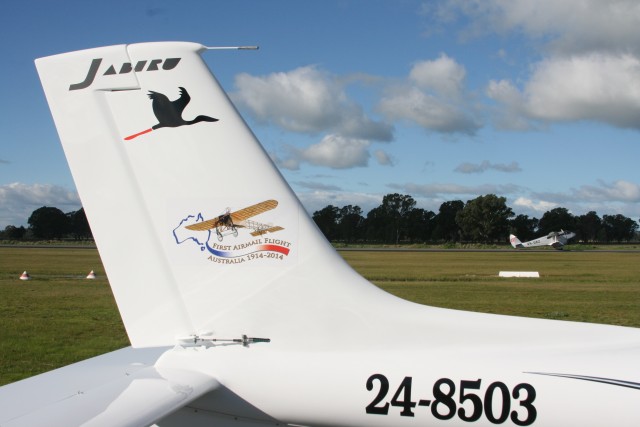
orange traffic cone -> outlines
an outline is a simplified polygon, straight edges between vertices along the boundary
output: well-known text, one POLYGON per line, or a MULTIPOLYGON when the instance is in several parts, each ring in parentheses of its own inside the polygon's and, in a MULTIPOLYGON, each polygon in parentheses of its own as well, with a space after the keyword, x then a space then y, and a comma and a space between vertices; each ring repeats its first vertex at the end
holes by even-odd
POLYGON ((96 279, 96 276, 93 270, 92 269, 88 275, 87 275, 86 279, 96 279))
POLYGON ((30 280, 31 278, 27 271, 24 271, 20 277, 18 278, 21 280, 30 280))

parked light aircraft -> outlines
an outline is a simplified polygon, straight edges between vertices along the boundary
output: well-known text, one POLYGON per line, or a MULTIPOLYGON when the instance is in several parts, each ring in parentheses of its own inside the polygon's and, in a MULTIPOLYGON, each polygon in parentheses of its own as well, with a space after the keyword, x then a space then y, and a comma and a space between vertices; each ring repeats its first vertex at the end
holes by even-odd
POLYGON ((559 232, 552 232, 545 236, 529 241, 523 243, 513 234, 510 235, 510 241, 513 248, 522 248, 546 246, 550 246, 558 250, 562 250, 569 240, 575 236, 575 233, 562 230, 559 232))
POLYGON ((166 42, 111 46, 36 59, 38 73, 132 346, 0 388, 0 426, 238 426, 470 426, 632 426, 640 426, 640 329, 455 311, 414 304, 387 294, 354 272, 323 237, 206 66, 200 55, 207 48, 194 43, 166 42), (209 230, 190 230, 185 227, 212 215, 221 206, 250 206, 260 200, 277 200, 277 207, 260 215, 283 226, 274 239, 270 235, 229 237, 223 246, 209 230), (174 98, 176 87, 187 88, 192 100, 178 115, 215 117, 218 121, 159 128, 133 139, 125 139, 156 119, 146 96, 152 91, 174 98), (218 178, 234 185, 212 185, 218 178))

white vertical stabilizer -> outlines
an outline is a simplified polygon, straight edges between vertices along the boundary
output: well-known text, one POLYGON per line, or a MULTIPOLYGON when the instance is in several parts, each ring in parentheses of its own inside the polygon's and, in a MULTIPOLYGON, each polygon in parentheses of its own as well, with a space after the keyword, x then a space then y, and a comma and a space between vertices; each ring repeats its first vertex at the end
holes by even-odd
POLYGON ((511 234, 510 235, 510 242, 513 248, 522 248, 524 247, 521 241, 515 235, 511 234))
POLYGON ((38 59, 36 63, 57 128, 132 345, 138 347, 174 344, 176 337, 198 334, 245 334, 302 333, 310 328, 339 328, 342 317, 325 313, 327 322, 310 319, 308 313, 340 310, 340 299, 349 298, 348 291, 332 297, 330 291, 348 278, 354 299, 383 294, 351 271, 323 238, 199 55, 205 48, 198 44, 173 42, 124 45, 87 50, 38 59))

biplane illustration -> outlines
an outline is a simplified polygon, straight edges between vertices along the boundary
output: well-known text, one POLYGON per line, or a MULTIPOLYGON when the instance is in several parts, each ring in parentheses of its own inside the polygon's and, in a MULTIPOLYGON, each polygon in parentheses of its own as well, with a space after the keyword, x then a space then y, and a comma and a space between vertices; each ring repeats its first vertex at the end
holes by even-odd
POLYGON ((223 240, 224 236, 229 235, 238 236, 238 228, 247 228, 253 230, 250 234, 253 236, 259 236, 268 233, 272 233, 285 229, 282 227, 255 221, 248 219, 273 209, 279 204, 276 200, 267 200, 233 212, 229 209, 224 213, 215 218, 196 223, 185 227, 187 229, 195 231, 205 231, 214 229, 219 241, 223 240))

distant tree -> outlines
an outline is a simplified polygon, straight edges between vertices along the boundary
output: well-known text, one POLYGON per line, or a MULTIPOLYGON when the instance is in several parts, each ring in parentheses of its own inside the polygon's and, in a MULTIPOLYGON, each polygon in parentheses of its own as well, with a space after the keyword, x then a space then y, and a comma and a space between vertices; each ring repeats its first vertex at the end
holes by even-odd
POLYGON ((56 238, 60 238, 66 235, 69 231, 69 218, 60 209, 53 207, 48 207, 44 206, 33 211, 27 222, 35 238, 47 239, 56 238))
POLYGON ((504 241, 508 238, 509 220, 514 214, 511 208, 506 205, 506 198, 497 196, 493 194, 488 194, 468 201, 462 210, 458 211, 456 215, 456 222, 462 231, 464 236, 476 242, 487 242, 504 241))
POLYGON ((526 241, 531 240, 535 238, 537 234, 538 225, 539 221, 537 218, 529 218, 528 216, 523 214, 519 214, 514 218, 510 222, 510 232, 518 237, 522 241, 526 241))
POLYGON ((25 236, 26 230, 24 226, 17 227, 13 225, 10 225, 6 226, 2 234, 3 234, 3 238, 11 240, 21 240, 25 236))
POLYGON ((433 240, 443 240, 447 241, 454 242, 459 241, 461 232, 460 228, 456 222, 456 214, 464 208, 464 203, 460 200, 455 200, 453 201, 448 201, 441 204, 439 211, 435 218, 435 227, 433 233, 433 240))
POLYGON ((324 235, 329 241, 335 240, 338 234, 338 223, 340 209, 337 206, 329 205, 324 208, 313 213, 312 218, 324 235))
POLYGON ((602 219, 603 227, 606 233, 607 239, 608 242, 614 241, 616 242, 629 241, 633 239, 638 228, 638 223, 630 218, 620 214, 615 215, 604 215, 602 219))
POLYGON ((593 242, 598 240, 599 234, 602 227, 602 221, 595 211, 591 211, 586 214, 576 217, 576 227, 577 239, 587 242, 593 242))
POLYGON ((406 239, 409 214, 414 209, 416 202, 411 196, 395 193, 384 195, 381 205, 371 210, 367 216, 367 230, 369 235, 375 236, 388 243, 398 243, 402 240, 406 239))
POLYGON ((364 220, 362 209, 358 206, 347 205, 340 209, 339 214, 337 228, 338 239, 343 240, 347 242, 351 242, 359 240, 363 237, 365 218, 364 220))
POLYGON ((539 230, 541 234, 547 234, 551 232, 563 230, 575 231, 576 227, 576 218, 565 208, 559 207, 544 213, 539 222, 539 230))
POLYGON ((69 219, 69 227, 70 231, 74 238, 78 240, 87 239, 91 239, 92 235, 90 227, 85 213, 82 207, 79 211, 73 211, 66 214, 69 219))
POLYGON ((370 242, 385 242, 389 239, 387 227, 387 219, 386 214, 381 206, 372 209, 367 213, 364 224, 365 232, 365 239, 370 242))
MULTIPOLYGON (((505 198, 490 194, 463 203, 460 199, 442 203, 437 214, 416 207, 416 201, 409 195, 394 193, 384 196, 381 204, 368 212, 365 217, 360 206, 347 205, 341 208, 331 205, 313 213, 312 217, 328 240, 352 242, 361 240, 386 243, 440 241, 451 242, 459 241, 462 237, 483 242, 506 240, 508 233, 513 233, 523 241, 531 240, 541 235, 560 230, 576 231, 578 239, 586 241, 627 241, 640 238, 638 223, 622 215, 605 215, 601 220, 595 211, 579 216, 574 216, 566 208, 558 207, 546 212, 539 220, 522 214, 515 216, 511 208, 507 206, 505 198)), ((83 209, 67 214, 72 225, 67 229, 77 237, 83 232, 90 232, 83 209), (82 223, 85 228, 76 228, 82 223)), ((38 228, 30 227, 27 231, 28 235, 34 234, 38 228)))
POLYGON ((435 218, 436 214, 434 212, 420 208, 414 208, 409 213, 407 217, 407 236, 409 241, 414 242, 426 242, 430 240, 435 226, 435 218))

